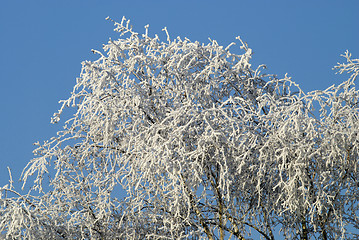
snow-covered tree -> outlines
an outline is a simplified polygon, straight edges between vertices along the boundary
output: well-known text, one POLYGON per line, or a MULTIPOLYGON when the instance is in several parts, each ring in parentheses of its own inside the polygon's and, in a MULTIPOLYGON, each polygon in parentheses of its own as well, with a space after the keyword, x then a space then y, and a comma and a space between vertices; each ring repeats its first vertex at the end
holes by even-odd
POLYGON ((359 91, 355 89, 355 80, 359 72, 359 60, 345 53, 346 63, 335 66, 339 73, 349 73, 349 79, 325 90, 305 93, 287 75, 282 79, 262 73, 265 66, 251 67, 252 50, 241 39, 237 38, 242 54, 235 54, 230 51, 231 45, 223 48, 213 39, 207 45, 181 38, 171 39, 165 27, 166 42, 162 42, 157 35, 149 37, 147 25, 144 34, 135 33, 124 18, 121 23, 113 22, 121 39, 111 40, 103 47, 103 51, 94 51, 99 57, 97 61, 83 61, 81 73, 69 99, 62 101, 62 107, 51 121, 58 122, 64 109, 68 107, 75 109, 74 115, 64 122, 64 129, 48 141, 38 145, 34 152, 36 157, 29 162, 22 174, 23 184, 32 182, 30 191, 24 194, 13 188, 12 183, 1 188, 0 209, 0 231, 5 239, 247 239, 254 235, 266 239, 353 239, 358 237, 359 221, 359 91))

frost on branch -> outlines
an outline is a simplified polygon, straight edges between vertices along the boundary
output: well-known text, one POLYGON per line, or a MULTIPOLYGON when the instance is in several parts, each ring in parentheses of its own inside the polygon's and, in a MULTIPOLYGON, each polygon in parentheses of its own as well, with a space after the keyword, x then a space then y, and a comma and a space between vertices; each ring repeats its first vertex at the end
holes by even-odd
POLYGON ((121 38, 117 40, 110 39, 101 52, 93 50, 99 60, 83 62, 81 74, 69 99, 62 101, 62 108, 54 115, 53 122, 58 122, 65 107, 75 107, 76 113, 64 123, 64 130, 48 141, 38 145, 34 152, 36 156, 24 169, 22 177, 24 184, 33 181, 32 191, 23 195, 8 186, 1 188, 0 229, 5 238, 54 239, 181 239, 246 239, 255 233, 263 239, 275 239, 279 234, 288 239, 310 239, 355 238, 355 232, 358 228, 358 142, 358 93, 354 83, 359 71, 358 59, 353 59, 346 53, 347 63, 337 65, 338 72, 352 74, 347 81, 322 91, 304 92, 288 76, 278 79, 261 72, 266 66, 251 69, 252 50, 238 37, 242 55, 230 52, 231 45, 222 48, 214 39, 205 44, 179 38, 172 38, 165 27, 166 42, 162 42, 157 35, 149 37, 147 24, 143 35, 133 31, 129 21, 123 18, 121 23, 113 22, 121 38))

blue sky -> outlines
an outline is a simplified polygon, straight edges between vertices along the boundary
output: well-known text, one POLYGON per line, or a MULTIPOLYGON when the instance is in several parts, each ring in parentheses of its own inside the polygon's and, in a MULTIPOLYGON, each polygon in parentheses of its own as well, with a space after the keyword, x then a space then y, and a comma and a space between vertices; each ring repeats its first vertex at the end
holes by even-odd
MULTIPOLYGON (((143 32, 145 24, 150 24, 150 34, 158 33, 163 40, 167 39, 161 29, 166 26, 172 37, 187 37, 193 41, 208 42, 208 37, 215 39, 221 44, 226 45, 235 40, 235 36, 240 36, 254 50, 253 65, 267 64, 269 72, 283 76, 286 72, 306 91, 325 88, 344 79, 346 77, 335 75, 331 68, 339 61, 343 60, 340 56, 347 48, 355 57, 359 57, 359 0, 335 1, 328 0, 304 1, 264 1, 260 0, 204 1, 187 0, 177 1, 153 1, 57 0, 29 1, 8 0, 0 2, 0 79, 1 83, 0 106, 0 187, 8 183, 7 165, 12 169, 14 180, 19 178, 22 169, 32 157, 33 142, 47 140, 61 128, 63 121, 56 125, 50 124, 50 116, 60 108, 59 100, 68 98, 76 79, 79 75, 82 61, 94 59, 91 49, 101 49, 102 43, 106 43, 109 37, 118 38, 112 30, 114 24, 104 19, 108 16, 119 22, 124 15, 131 20, 136 31, 143 32)), ((239 47, 232 47, 232 51, 240 53, 239 47)))

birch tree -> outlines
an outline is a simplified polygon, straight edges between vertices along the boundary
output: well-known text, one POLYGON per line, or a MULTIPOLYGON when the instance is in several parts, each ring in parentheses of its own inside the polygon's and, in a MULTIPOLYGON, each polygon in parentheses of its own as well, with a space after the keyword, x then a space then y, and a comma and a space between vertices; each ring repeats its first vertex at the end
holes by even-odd
POLYGON ((326 89, 306 93, 289 77, 278 78, 265 72, 265 66, 251 67, 252 49, 238 37, 235 42, 225 47, 210 39, 208 43, 193 42, 186 38, 172 38, 164 27, 165 42, 156 35, 150 37, 147 25, 143 34, 134 32, 124 17, 120 23, 112 21, 120 38, 116 40, 110 39, 101 51, 93 51, 99 58, 94 61, 83 61, 80 75, 69 98, 60 102, 62 106, 52 119, 53 124, 65 117, 64 128, 48 141, 36 143, 35 156, 24 169, 20 180, 32 189, 26 193, 14 189, 11 177, 9 184, 1 188, 0 227, 3 238, 8 239, 247 239, 255 238, 270 239, 357 239, 359 226, 358 203, 359 189, 358 157, 359 149, 359 91, 354 88, 359 69, 359 60, 351 58, 349 51, 343 55, 346 62, 335 67, 338 74, 347 73, 348 79, 326 89), (69 107, 76 113, 69 117, 62 112, 69 107))

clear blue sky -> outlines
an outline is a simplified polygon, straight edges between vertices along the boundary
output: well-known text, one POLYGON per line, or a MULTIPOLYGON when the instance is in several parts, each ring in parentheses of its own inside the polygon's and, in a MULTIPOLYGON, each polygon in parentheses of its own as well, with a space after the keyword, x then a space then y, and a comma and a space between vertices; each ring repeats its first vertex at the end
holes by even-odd
MULTIPOLYGON (((342 61, 341 55, 347 48, 354 56, 359 57, 359 0, 334 1, 330 0, 302 1, 287 0, 277 1, 250 0, 214 1, 208 0, 146 1, 66 0, 22 0, 3 0, 0 4, 0 79, 1 83, 0 92, 0 187, 8 183, 7 165, 13 170, 14 181, 18 179, 22 169, 32 157, 33 142, 46 140, 55 135, 63 122, 54 126, 50 124, 50 117, 60 106, 57 101, 67 98, 80 72, 82 61, 94 59, 91 49, 101 49, 102 43, 106 43, 109 37, 116 38, 112 23, 105 20, 108 15, 119 22, 124 15, 131 20, 135 30, 142 32, 145 24, 150 24, 150 34, 158 33, 165 41, 165 35, 160 30, 166 25, 171 36, 187 37, 193 41, 207 42, 208 37, 215 39, 221 44, 226 45, 235 40, 238 35, 254 50, 254 64, 267 64, 269 72, 283 76, 286 72, 306 91, 325 88, 345 78, 335 75, 331 69, 338 61, 342 61)), ((240 52, 238 47, 231 50, 240 52)))

